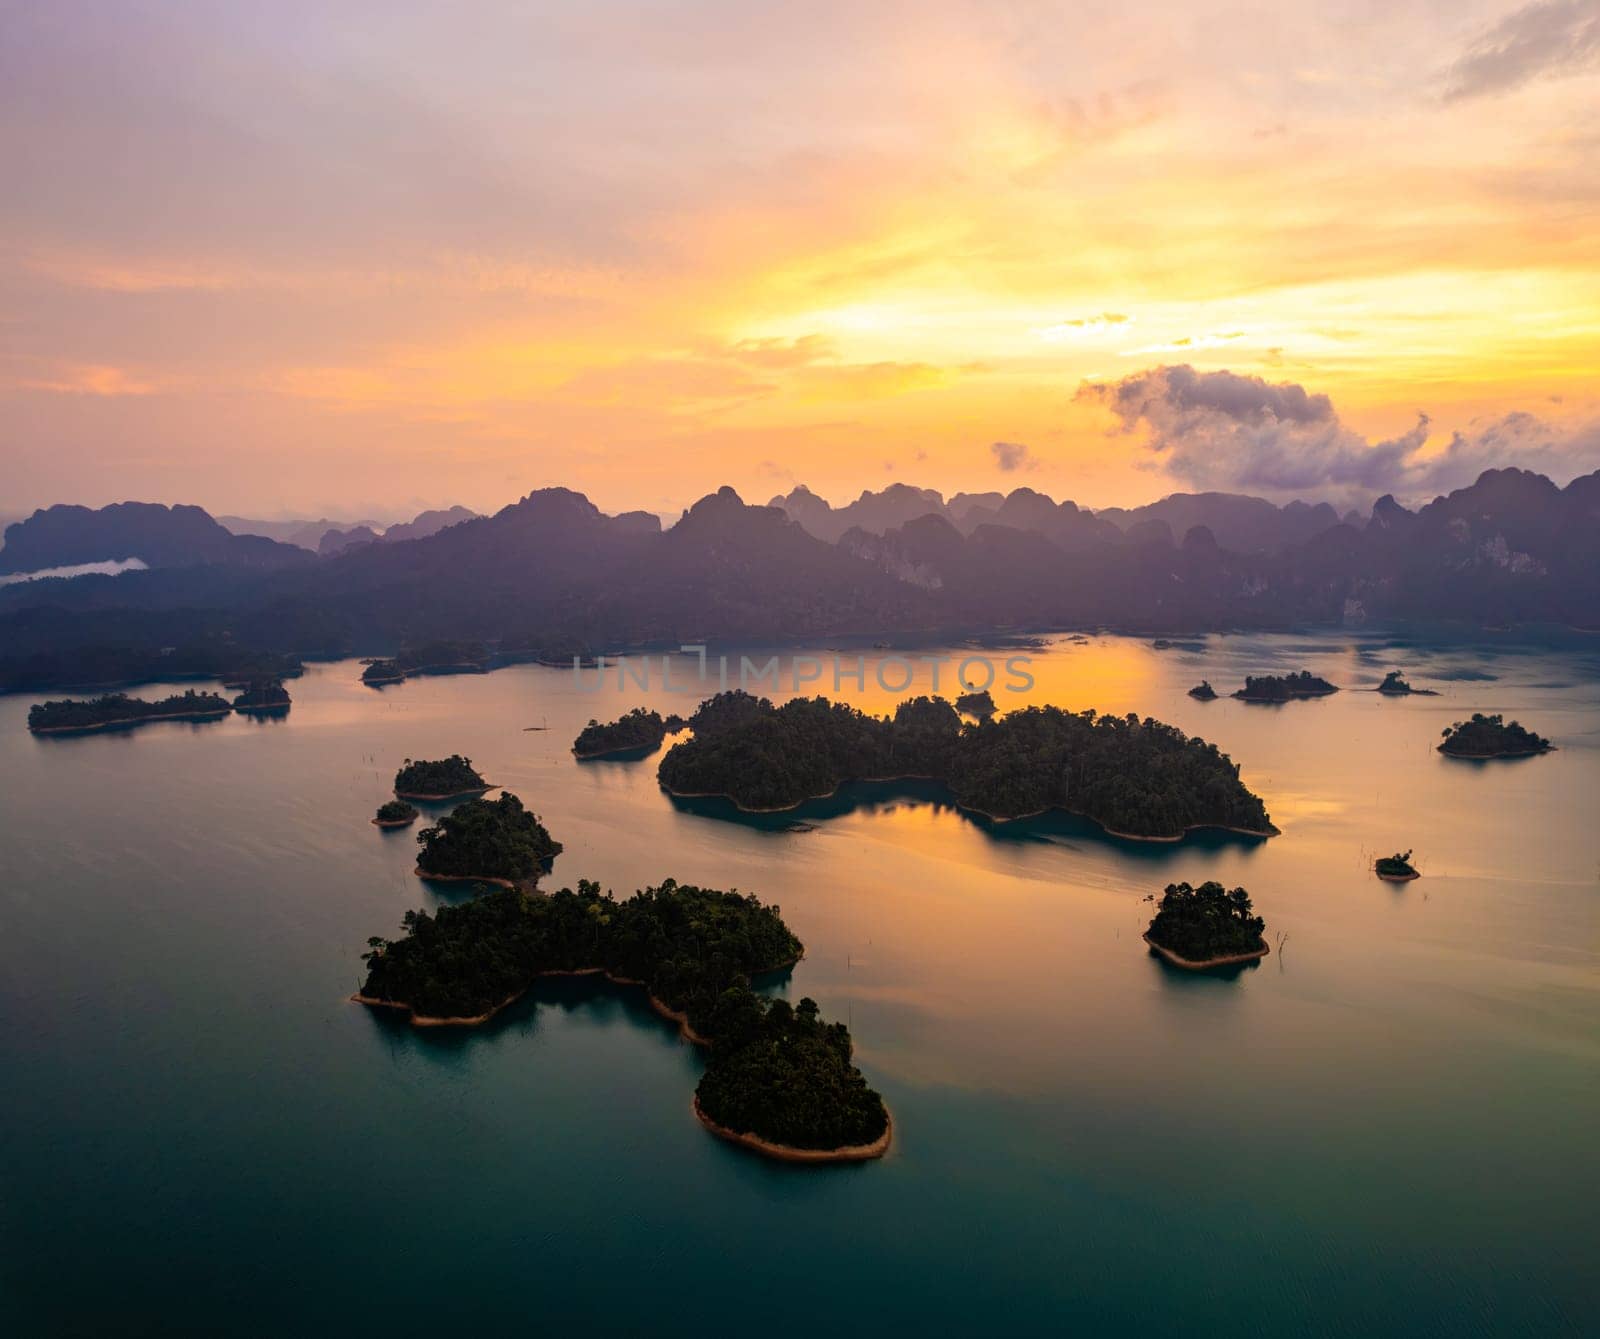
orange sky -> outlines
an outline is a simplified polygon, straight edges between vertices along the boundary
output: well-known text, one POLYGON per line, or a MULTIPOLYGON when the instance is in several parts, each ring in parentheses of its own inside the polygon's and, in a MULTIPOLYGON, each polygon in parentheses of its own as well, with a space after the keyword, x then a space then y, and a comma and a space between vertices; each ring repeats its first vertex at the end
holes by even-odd
MULTIPOLYGON (((1405 477, 1417 485, 1453 436, 1567 475, 1600 464, 1600 3, 1048 4, 924 3, 477 5, 8 6, 0 52, 0 215, 0 513, 58 501, 181 500, 245 514, 399 514, 450 502, 489 509, 552 482, 584 489, 604 508, 672 511, 725 481, 758 501, 801 480, 836 501, 897 478, 953 491, 1028 486, 1100 506, 1243 477, 1208 437, 1149 449, 1152 420, 1118 421, 1082 382, 1113 383, 1168 364, 1226 370, 1327 395, 1343 451, 1429 423, 1405 477), (992 443, 1026 446, 1008 471, 992 443)), ((1230 450, 1304 449, 1258 419, 1225 425, 1230 450)))

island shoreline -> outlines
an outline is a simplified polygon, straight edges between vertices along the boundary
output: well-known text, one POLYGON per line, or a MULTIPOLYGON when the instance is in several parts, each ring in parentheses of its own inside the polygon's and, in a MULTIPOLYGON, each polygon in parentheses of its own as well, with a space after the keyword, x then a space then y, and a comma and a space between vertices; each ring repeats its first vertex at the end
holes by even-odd
POLYGON ((1552 751, 1557 751, 1557 746, 1551 745, 1535 748, 1499 750, 1495 752, 1467 752, 1449 749, 1442 743, 1436 750, 1445 756, 1472 761, 1491 760, 1499 758, 1509 758, 1539 756, 1552 751))
MULTIPOLYGON (((409 1003, 367 996, 359 991, 348 997, 350 1001, 371 1007, 403 1010, 409 1013, 411 1025, 420 1027, 481 1026, 521 998, 541 979, 603 976, 614 985, 636 987, 644 990, 649 1004, 658 1015, 677 1024, 680 1037, 696 1045, 710 1048, 713 1042, 692 1028, 685 1011, 674 1010, 648 990, 646 983, 637 979, 617 976, 602 966, 576 969, 554 969, 537 973, 529 985, 513 993, 484 1013, 476 1016, 452 1016, 448 1017, 419 1015, 409 1003)), ((751 976, 762 976, 793 967, 804 958, 802 954, 794 958, 754 972, 751 976)))
MULTIPOLYGON (((1211 830, 1227 832, 1263 839, 1281 835, 1281 829, 1271 823, 1266 831, 1249 829, 1223 824, 1193 824, 1174 835, 1139 835, 1118 831, 1086 813, 1053 806, 1010 817, 1004 817, 950 799, 950 804, 960 812, 979 816, 998 823, 1018 822, 1056 812, 1093 823, 1106 835, 1132 841, 1175 844, 1193 832, 1211 830)), ((742 814, 772 814, 792 812, 811 802, 832 798, 848 785, 858 783, 889 783, 899 781, 928 781, 948 787, 940 778, 919 774, 907 774, 899 776, 846 778, 827 792, 806 797, 791 804, 769 807, 748 807, 726 792, 684 792, 658 781, 662 790, 674 798, 687 799, 705 798, 727 800, 742 814)))
MULTIPOLYGON (((690 1026, 685 1012, 672 1009, 636 979, 617 976, 603 967, 540 971, 528 986, 513 993, 485 1013, 474 1016, 441 1017, 420 1015, 406 1002, 368 996, 358 991, 349 997, 349 1001, 371 1008, 405 1011, 414 1027, 473 1027, 486 1023, 525 995, 540 979, 603 976, 613 984, 644 988, 648 1003, 658 1015, 677 1024, 680 1038, 709 1049, 713 1043, 690 1026)), ((702 1110, 696 1094, 691 1096, 691 1110, 705 1129, 717 1137, 776 1160, 806 1164, 868 1161, 883 1157, 892 1143, 893 1117, 885 1105, 886 1127, 882 1135, 871 1143, 826 1149, 797 1148, 730 1129, 715 1122, 702 1110)), ((757 977, 794 966, 804 955, 751 974, 757 977)))
POLYGON ((439 802, 467 795, 481 795, 500 787, 495 783, 486 783, 482 786, 438 794, 394 791, 396 798, 408 800, 420 800, 426 802, 439 802))
POLYGON ((192 721, 219 719, 238 710, 230 706, 222 710, 198 712, 165 713, 118 719, 79 726, 29 727, 30 733, 38 735, 83 734, 165 720, 192 721))
POLYGON ((1191 960, 1153 941, 1147 932, 1141 936, 1149 948, 1172 966, 1185 970, 1198 971, 1259 961, 1270 953, 1270 946, 1264 940, 1261 948, 1257 951, 1202 960, 1191 960))
POLYGON ((719 1138, 752 1150, 777 1160, 800 1163, 853 1162, 868 1161, 883 1157, 892 1143, 893 1127, 892 1114, 885 1104, 886 1127, 882 1135, 869 1144, 840 1146, 832 1149, 810 1149, 779 1144, 752 1134, 735 1131, 716 1122, 705 1113, 696 1095, 691 1098, 691 1109, 703 1127, 719 1138))
POLYGON ((414 875, 428 881, 453 883, 457 882, 480 883, 492 885, 513 891, 528 891, 537 883, 536 879, 521 882, 493 876, 436 874, 426 871, 419 865, 414 868, 414 875))

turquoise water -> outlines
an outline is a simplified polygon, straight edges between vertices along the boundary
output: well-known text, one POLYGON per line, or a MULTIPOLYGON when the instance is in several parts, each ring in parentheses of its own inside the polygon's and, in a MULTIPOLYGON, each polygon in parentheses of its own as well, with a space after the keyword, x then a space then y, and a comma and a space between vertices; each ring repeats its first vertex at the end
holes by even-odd
POLYGON ((579 692, 570 672, 528 667, 365 690, 354 662, 310 668, 286 720, 154 724, 132 733, 35 740, 23 728, 30 697, 0 698, 0 1002, 0 1322, 14 1334, 440 1334, 481 1326, 636 1334, 1020 1331, 1357 1334, 1580 1333, 1595 1305, 1600 1165, 1600 653, 1421 647, 1364 638, 1225 638, 1186 651, 1105 637, 1036 654, 1032 700, 1153 714, 1222 744, 1284 831, 1267 843, 1213 836, 1164 847, 1114 841, 1069 818, 999 828, 962 816, 927 788, 863 787, 806 811, 816 831, 784 831, 790 818, 738 821, 716 802, 674 803, 654 785, 654 762, 577 764, 567 751, 580 724, 641 701, 683 709, 696 691, 579 692), (412 877, 415 832, 381 833, 367 822, 401 759, 455 751, 522 796, 565 844, 551 886, 593 876, 621 893, 666 877, 755 891, 778 905, 809 951, 782 989, 851 1022, 861 1065, 895 1111, 897 1142, 882 1163, 824 1170, 771 1164, 707 1136, 688 1111, 700 1059, 634 992, 587 981, 550 983, 476 1033, 419 1033, 349 1003, 367 935, 396 933, 405 909, 460 898, 412 877), (1148 956, 1138 938, 1164 882, 1214 877, 1246 885, 1267 919, 1272 956, 1232 978, 1180 976, 1148 956), (1184 696, 1202 674, 1225 693, 1251 672, 1306 666, 1352 689, 1397 666, 1441 696, 1390 701, 1358 690, 1274 709, 1184 696), (1443 725, 1475 709, 1508 711, 1561 745, 1545 757, 1488 765, 1445 760, 1433 750, 1443 725), (1373 855, 1414 846, 1423 880, 1391 887, 1369 873, 1373 855))

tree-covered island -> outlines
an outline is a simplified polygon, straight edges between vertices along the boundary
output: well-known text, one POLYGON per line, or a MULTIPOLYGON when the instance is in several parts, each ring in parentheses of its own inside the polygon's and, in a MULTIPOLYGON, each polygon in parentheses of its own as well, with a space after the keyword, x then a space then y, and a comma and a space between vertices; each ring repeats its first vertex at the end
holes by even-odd
POLYGON ((674 733, 684 728, 684 719, 675 714, 663 718, 658 712, 637 707, 613 722, 603 723, 591 719, 574 741, 572 751, 579 760, 592 759, 621 754, 634 754, 645 756, 659 747, 668 733, 674 733))
POLYGON ((516 795, 503 791, 494 801, 480 798, 466 801, 418 834, 419 852, 416 874, 435 880, 495 883, 513 887, 533 887, 549 862, 564 848, 551 837, 537 815, 526 809, 516 795))
POLYGON ((1188 696, 1203 701, 1210 701, 1216 699, 1218 695, 1208 680, 1204 680, 1188 691, 1188 696))
POLYGON ((381 828, 399 828, 408 826, 418 818, 419 812, 414 806, 404 800, 390 800, 379 806, 371 823, 381 828))
POLYGON ((981 721, 988 721, 997 714, 997 707, 988 689, 964 692, 955 699, 955 710, 960 714, 981 721))
POLYGON ((1419 878, 1420 874, 1411 863, 1412 850, 1408 850, 1402 854, 1398 853, 1378 858, 1375 863, 1375 872, 1380 879, 1392 882, 1405 882, 1419 878))
POLYGON ((1549 740, 1523 727, 1517 721, 1505 722, 1501 714, 1487 715, 1475 712, 1469 720, 1456 723, 1444 729, 1439 751, 1453 757, 1475 759, 1529 756, 1551 751, 1554 747, 1549 740))
POLYGON ((303 674, 304 666, 297 656, 264 653, 245 653, 225 672, 219 675, 222 688, 232 691, 248 690, 254 683, 264 680, 281 682, 286 679, 297 678, 303 674))
POLYGON ((394 791, 400 799, 441 800, 480 793, 492 787, 476 770, 469 759, 460 755, 452 755, 444 760, 419 760, 405 759, 395 778, 394 791))
POLYGON ((369 686, 382 686, 403 681, 405 677, 404 673, 393 659, 374 659, 365 664, 361 677, 363 683, 369 686))
POLYGON ((262 678, 250 681, 241 693, 234 698, 232 705, 234 710, 241 713, 274 714, 286 712, 291 704, 291 696, 280 679, 262 678))
POLYGON ((659 764, 658 780, 671 794, 725 796, 746 811, 780 811, 829 794, 848 781, 920 778, 943 782, 961 807, 1002 821, 1056 809, 1090 818, 1116 836, 1175 841, 1191 828, 1220 827, 1264 837, 1277 833, 1261 800, 1240 782, 1237 765, 1211 744, 1153 719, 1031 706, 985 724, 966 723, 943 697, 920 697, 901 702, 892 718, 879 718, 821 697, 791 700, 780 707, 736 690, 711 697, 690 718, 693 736, 670 749, 659 764))
POLYGON ((489 657, 488 651, 482 643, 466 641, 434 641, 406 650, 391 658, 376 659, 368 662, 362 673, 362 681, 370 686, 396 683, 415 676, 487 672, 489 657))
POLYGON ((227 700, 216 694, 191 690, 157 701, 149 701, 118 693, 87 700, 62 700, 39 703, 29 708, 28 729, 37 734, 80 733, 133 726, 160 720, 199 720, 217 718, 229 714, 233 709, 227 700))
POLYGON ((1233 697, 1242 701, 1258 703, 1278 703, 1292 700, 1325 696, 1339 691, 1338 687, 1306 670, 1301 670, 1280 676, 1247 676, 1244 687, 1234 693, 1233 697))
POLYGON ((688 1039, 709 1047, 706 1071, 695 1094, 695 1114, 714 1133, 775 1157, 807 1161, 856 1160, 880 1156, 890 1143, 891 1122, 882 1101, 852 1064, 852 1043, 844 1024, 823 1022, 813 1001, 769 1000, 749 990, 750 977, 798 962, 804 948, 774 908, 735 892, 680 886, 670 879, 620 902, 589 881, 547 896, 500 890, 464 904, 405 914, 403 939, 369 939, 367 979, 356 999, 368 1005, 406 1009, 415 1025, 482 1024, 545 975, 602 975, 617 983, 644 987, 655 1010, 675 1021, 688 1039))
POLYGON ((1387 673, 1384 679, 1375 691, 1381 694, 1392 696, 1415 695, 1437 695, 1435 690, 1414 688, 1403 676, 1400 670, 1392 670, 1387 673))
POLYGON ((1252 901, 1243 887, 1227 891, 1220 882, 1209 881, 1196 888, 1186 882, 1167 885, 1157 911, 1143 937, 1153 951, 1174 966, 1192 971, 1253 962, 1270 952, 1264 937, 1264 919, 1252 914, 1252 901))

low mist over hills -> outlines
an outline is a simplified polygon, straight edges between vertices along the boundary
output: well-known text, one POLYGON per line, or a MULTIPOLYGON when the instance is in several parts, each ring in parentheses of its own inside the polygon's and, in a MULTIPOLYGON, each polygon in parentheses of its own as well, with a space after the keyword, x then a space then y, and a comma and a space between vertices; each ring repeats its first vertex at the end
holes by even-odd
POLYGON ((1362 524, 1337 519, 1328 509, 1217 494, 1181 495, 1123 513, 1096 515, 1023 488, 1008 495, 952 498, 896 486, 836 510, 800 489, 774 506, 748 506, 728 487, 699 501, 668 529, 651 513, 604 514, 583 495, 562 488, 540 489, 492 516, 461 521, 409 542, 368 542, 322 558, 270 540, 230 535, 196 507, 51 508, 12 530, 6 558, 32 567, 109 558, 172 556, 174 529, 189 543, 180 562, 143 571, 26 583, 0 590, 0 684, 17 687, 72 682, 76 659, 197 642, 315 655, 387 651, 437 638, 481 639, 508 655, 558 656, 721 639, 777 642, 851 636, 972 634, 986 631, 1101 626, 1162 633, 1394 619, 1454 619, 1473 624, 1560 623, 1600 629, 1600 472, 1559 488, 1544 476, 1509 468, 1487 471, 1472 485, 1411 512, 1385 496, 1362 524))

